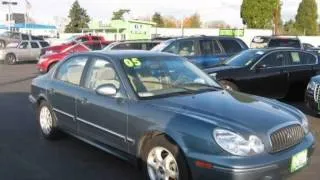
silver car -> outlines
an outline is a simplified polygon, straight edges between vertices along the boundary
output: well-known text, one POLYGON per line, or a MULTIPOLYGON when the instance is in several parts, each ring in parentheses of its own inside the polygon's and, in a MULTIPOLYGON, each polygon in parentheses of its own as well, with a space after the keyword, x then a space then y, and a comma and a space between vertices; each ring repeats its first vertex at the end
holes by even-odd
POLYGON ((42 48, 49 46, 49 43, 45 41, 38 41, 34 40, 30 41, 22 41, 18 43, 9 43, 5 49, 0 49, 0 61, 4 61, 5 64, 14 64, 18 62, 25 61, 35 61, 39 58, 40 54, 42 48))

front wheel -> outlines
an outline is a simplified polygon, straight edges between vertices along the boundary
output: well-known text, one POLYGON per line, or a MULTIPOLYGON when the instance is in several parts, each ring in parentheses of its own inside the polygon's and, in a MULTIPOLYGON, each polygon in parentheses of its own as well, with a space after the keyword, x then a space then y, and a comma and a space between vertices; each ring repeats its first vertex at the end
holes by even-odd
POLYGON ((5 62, 6 64, 11 65, 12 65, 16 64, 17 60, 15 55, 13 54, 8 54, 6 57, 5 62))
POLYGON ((187 180, 191 179, 189 173, 187 165, 183 155, 179 147, 173 143, 164 136, 158 136, 153 138, 144 146, 143 151, 142 157, 143 163, 143 171, 145 176, 147 180, 187 180))

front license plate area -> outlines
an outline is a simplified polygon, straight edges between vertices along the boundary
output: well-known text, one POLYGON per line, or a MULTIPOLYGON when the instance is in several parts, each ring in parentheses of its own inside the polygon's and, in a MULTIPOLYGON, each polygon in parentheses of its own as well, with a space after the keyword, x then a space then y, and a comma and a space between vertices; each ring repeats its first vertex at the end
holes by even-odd
POLYGON ((308 151, 306 150, 303 151, 293 156, 291 160, 290 171, 292 173, 298 170, 307 165, 308 158, 307 154, 308 156, 308 151))

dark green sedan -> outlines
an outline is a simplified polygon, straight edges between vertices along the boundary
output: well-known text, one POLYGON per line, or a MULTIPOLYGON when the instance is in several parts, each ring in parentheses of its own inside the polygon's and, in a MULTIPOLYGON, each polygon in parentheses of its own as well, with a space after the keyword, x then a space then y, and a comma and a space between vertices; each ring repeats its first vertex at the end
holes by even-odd
POLYGON ((147 180, 180 180, 233 179, 238 180, 261 179, 277 179, 294 174, 307 166, 315 147, 315 141, 313 136, 309 131, 307 118, 302 112, 288 105, 273 100, 222 89, 221 86, 194 65, 183 58, 170 54, 141 51, 114 51, 110 52, 93 52, 73 55, 62 61, 47 74, 33 80, 29 98, 36 110, 38 123, 42 133, 47 139, 56 139, 62 137, 60 132, 65 132, 101 149, 140 166, 147 180))

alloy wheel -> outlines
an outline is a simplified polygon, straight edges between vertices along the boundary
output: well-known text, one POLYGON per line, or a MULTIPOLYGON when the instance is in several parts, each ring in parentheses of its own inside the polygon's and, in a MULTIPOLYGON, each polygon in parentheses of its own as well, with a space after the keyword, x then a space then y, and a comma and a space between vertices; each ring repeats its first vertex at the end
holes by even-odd
POLYGON ((179 178, 179 171, 177 162, 175 158, 171 152, 166 149, 162 147, 154 147, 149 153, 147 159, 147 167, 148 173, 150 180, 178 180, 179 178))
POLYGON ((53 126, 53 121, 51 113, 48 107, 44 106, 43 106, 40 111, 40 115, 39 113, 40 119, 39 117, 40 122, 40 126, 43 133, 47 135, 50 133, 53 126))

